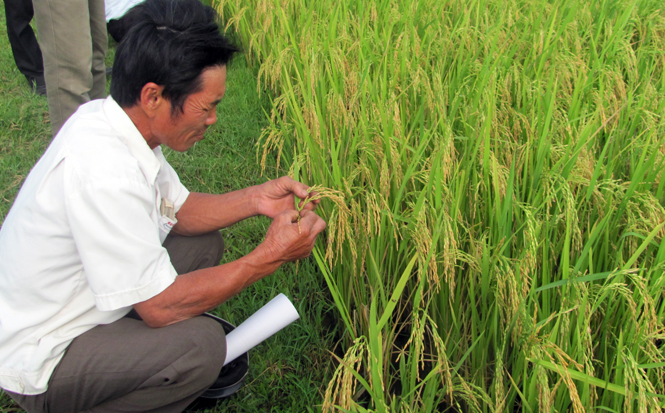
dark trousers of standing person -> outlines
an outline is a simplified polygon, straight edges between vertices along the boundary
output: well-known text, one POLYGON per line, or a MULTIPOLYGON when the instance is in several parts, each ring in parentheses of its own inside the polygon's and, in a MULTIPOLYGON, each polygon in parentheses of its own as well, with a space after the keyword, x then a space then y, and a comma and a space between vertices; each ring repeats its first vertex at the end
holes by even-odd
MULTIPOLYGON (((97 326, 73 340, 50 378, 47 392, 39 395, 28 396, 6 393, 28 412, 64 413, 69 412, 147 412, 154 413, 181 412, 213 383, 218 376, 226 356, 225 334, 220 324, 212 318, 199 316, 161 328, 150 328, 133 312, 112 324, 97 326)), ((180 274, 217 265, 222 257, 224 243, 218 231, 198 237, 169 235, 163 245, 168 251, 175 269, 180 274)))
POLYGON ((106 55, 108 41, 106 25, 104 0, 33 0, 36 21, 40 47, 42 51, 52 134, 55 136, 65 122, 84 102, 106 97, 106 68, 104 60, 106 55))
POLYGON ((44 72, 42 56, 38 42, 30 24, 34 14, 33 5, 31 0, 4 0, 7 30, 8 37, 15 62, 19 70, 26 78, 35 92, 39 87, 45 94, 44 72))

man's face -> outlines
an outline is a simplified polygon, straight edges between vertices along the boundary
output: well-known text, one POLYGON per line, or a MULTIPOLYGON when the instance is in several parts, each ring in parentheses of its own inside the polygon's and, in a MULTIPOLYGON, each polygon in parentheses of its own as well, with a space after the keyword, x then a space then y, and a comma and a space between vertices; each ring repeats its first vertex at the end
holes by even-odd
POLYGON ((209 126, 215 123, 217 119, 216 112, 216 107, 224 95, 226 87, 226 66, 217 66, 204 70, 201 75, 202 90, 188 96, 184 103, 182 113, 172 115, 170 102, 162 107, 155 118, 152 129, 153 135, 158 139, 158 143, 165 145, 174 150, 184 152, 193 146, 197 142, 204 138, 204 134, 209 126))

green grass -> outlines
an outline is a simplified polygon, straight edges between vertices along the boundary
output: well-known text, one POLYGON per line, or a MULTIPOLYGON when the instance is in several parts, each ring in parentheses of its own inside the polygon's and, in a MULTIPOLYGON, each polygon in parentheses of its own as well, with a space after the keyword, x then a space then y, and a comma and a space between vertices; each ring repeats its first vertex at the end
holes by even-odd
POLYGON ((16 69, 6 34, 6 29, 4 23, 4 3, 2 13, 2 25, 0 39, 0 79, 2 83, 0 90, 0 183, 0 220, 4 220, 14 198, 18 191, 23 180, 31 168, 50 142, 50 136, 48 118, 48 106, 45 98, 34 95, 30 91, 25 77, 16 69))
MULTIPOLYGON (((322 403, 325 386, 331 375, 332 358, 329 352, 333 349, 338 328, 331 318, 332 307, 326 289, 315 265, 306 260, 297 265, 285 265, 273 275, 257 283, 215 310, 216 314, 237 325, 279 293, 287 294, 298 310, 302 318, 250 352, 250 372, 245 384, 236 395, 208 407, 208 411, 267 412, 286 412, 301 411, 322 403)), ((257 161, 255 144, 266 122, 263 110, 269 110, 269 101, 257 92, 255 69, 248 68, 242 55, 229 66, 226 95, 218 109, 218 123, 208 131, 207 138, 185 154, 165 150, 165 155, 179 174, 182 181, 190 190, 214 193, 226 192, 263 182, 268 178, 261 175, 257 161)), ((31 95, 25 80, 15 66, 6 34, 3 4, 0 8, 0 198, 0 222, 4 219, 23 180, 51 141, 46 98, 31 95)), ((235 259, 249 252, 261 242, 270 221, 265 218, 252 218, 222 232, 226 244, 225 261, 235 259)), ((0 390, 0 412, 21 411, 0 390)), ((107 63, 112 63, 114 50, 111 44, 107 63)))

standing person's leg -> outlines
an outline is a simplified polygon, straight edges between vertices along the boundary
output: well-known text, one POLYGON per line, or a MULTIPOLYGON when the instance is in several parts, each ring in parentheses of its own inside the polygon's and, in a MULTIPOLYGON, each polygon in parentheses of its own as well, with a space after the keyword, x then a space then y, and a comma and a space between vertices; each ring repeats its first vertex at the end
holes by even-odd
POLYGON ((93 79, 93 86, 89 93, 90 99, 98 99, 106 97, 106 70, 105 61, 108 45, 108 39, 105 12, 105 4, 104 0, 89 0, 90 27, 92 42, 92 66, 91 71, 93 79))
MULTIPOLYGON (((33 88, 40 86, 45 87, 44 80, 42 54, 37 40, 30 24, 34 14, 33 6, 31 1, 23 0, 5 0, 5 11, 8 37, 11 46, 14 59, 19 70, 26 78, 33 88)), ((43 93, 46 92, 44 88, 43 93)))
MULTIPOLYGON (((67 119, 75 112, 79 105, 91 100, 90 94, 93 89, 93 76, 92 72, 93 58, 93 43, 90 24, 90 12, 88 0, 33 0, 39 39, 43 57, 52 133, 56 134, 67 119)), ((99 12, 96 8, 95 15, 99 12)))

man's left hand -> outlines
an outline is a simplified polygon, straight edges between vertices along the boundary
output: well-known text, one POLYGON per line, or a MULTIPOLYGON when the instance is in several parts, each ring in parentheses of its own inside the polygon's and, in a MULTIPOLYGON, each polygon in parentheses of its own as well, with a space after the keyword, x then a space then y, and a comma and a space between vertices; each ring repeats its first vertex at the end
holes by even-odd
MULTIPOLYGON (((257 210, 259 214, 274 218, 284 211, 295 209, 295 195, 303 200, 316 194, 308 192, 309 187, 302 183, 298 182, 287 176, 266 182, 258 187, 257 210)), ((304 209, 315 210, 319 200, 314 200, 305 204, 304 209)))

